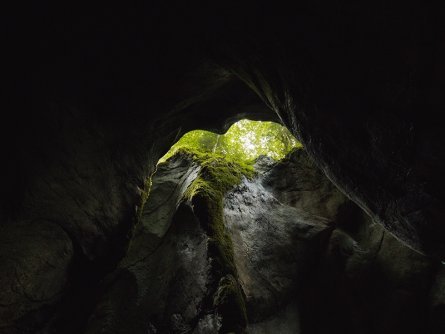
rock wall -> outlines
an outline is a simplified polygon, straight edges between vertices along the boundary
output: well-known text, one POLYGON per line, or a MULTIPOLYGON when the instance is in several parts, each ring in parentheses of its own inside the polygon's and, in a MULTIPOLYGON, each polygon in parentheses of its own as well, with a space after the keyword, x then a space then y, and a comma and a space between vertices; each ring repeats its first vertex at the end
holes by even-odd
POLYGON ((204 208, 197 202, 184 200, 185 190, 199 174, 199 166, 178 154, 159 167, 152 180, 152 191, 144 207, 141 223, 137 226, 127 254, 119 266, 105 281, 95 309, 88 322, 86 333, 207 333, 228 332, 226 323, 238 323, 242 308, 233 304, 229 310, 219 307, 219 302, 227 296, 223 289, 228 284, 242 300, 247 318, 245 327, 229 330, 239 333, 388 333, 402 329, 407 333, 438 333, 443 323, 439 316, 443 301, 440 290, 440 274, 438 264, 406 247, 375 223, 358 207, 338 191, 314 164, 303 150, 297 150, 279 163, 262 156, 255 165, 257 176, 250 180, 245 178, 225 195, 223 204, 224 228, 230 238, 235 269, 233 275, 223 276, 217 253, 211 250, 215 241, 204 220, 213 216, 200 211, 204 208))
MULTIPOLYGON (((29 303, 17 289, 2 293, 1 305, 10 305, 11 300, 22 301, 18 313, 0 321, 4 326, 39 328, 48 322, 80 332, 95 305, 99 287, 104 277, 115 269, 129 245, 148 177, 153 173, 157 160, 183 132, 198 128, 222 131, 231 122, 242 117, 280 120, 302 141, 309 155, 337 187, 390 233, 414 249, 435 258, 435 266, 445 255, 443 214, 444 186, 444 135, 441 118, 444 107, 444 48, 443 5, 419 0, 386 2, 364 1, 359 4, 327 1, 301 2, 297 9, 278 4, 214 2, 210 5, 177 3, 162 0, 143 4, 139 7, 112 5, 68 6, 61 2, 55 6, 39 3, 24 6, 8 3, 3 20, 5 27, 3 77, 8 89, 1 104, 4 111, 0 125, 0 146, 3 158, 0 167, 0 220, 9 241, 0 247, 2 267, 11 268, 12 249, 21 249, 39 223, 45 231, 49 225, 55 231, 36 235, 36 239, 51 263, 63 249, 73 248, 73 257, 56 263, 53 274, 69 286, 59 297, 50 298, 44 303, 29 303), (31 318, 11 325, 25 312, 31 318), (64 242, 64 247, 54 240, 56 235, 64 242), (64 314, 55 318, 54 309, 64 314)), ((28 281, 37 286, 45 286, 45 276, 30 270, 28 281)), ((444 310, 440 303, 435 301, 433 323, 437 323, 444 310)), ((14 272, 6 268, 1 279, 14 286, 14 272)), ((28 263, 32 252, 20 250, 17 263, 28 263)))

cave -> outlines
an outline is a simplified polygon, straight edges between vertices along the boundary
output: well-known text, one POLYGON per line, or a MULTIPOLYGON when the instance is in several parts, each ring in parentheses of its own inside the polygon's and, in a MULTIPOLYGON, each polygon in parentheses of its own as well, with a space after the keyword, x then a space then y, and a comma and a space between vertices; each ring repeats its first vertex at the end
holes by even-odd
POLYGON ((312 1, 289 4, 253 2, 154 1, 137 4, 51 4, 43 2, 21 6, 11 3, 4 8, 3 75, 5 86, 0 125, 0 145, 3 158, 0 167, 0 334, 182 333, 437 334, 445 332, 445 239, 444 206, 445 134, 441 120, 445 107, 445 11, 442 5, 423 1, 312 1), (261 152, 239 132, 248 129, 267 148, 261 152))

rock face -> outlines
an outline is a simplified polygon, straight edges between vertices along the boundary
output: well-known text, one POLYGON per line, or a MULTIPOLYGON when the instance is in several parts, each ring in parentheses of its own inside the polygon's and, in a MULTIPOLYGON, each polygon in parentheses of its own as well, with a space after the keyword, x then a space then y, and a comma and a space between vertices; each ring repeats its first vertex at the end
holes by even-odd
POLYGON ((6 17, 8 38, 5 80, 12 89, 3 107, 10 116, 2 122, 0 143, 7 159, 1 167, 2 203, 1 218, 20 220, 22 215, 34 215, 47 212, 69 226, 84 228, 78 241, 90 257, 109 256, 116 237, 116 229, 131 229, 131 215, 137 202, 137 188, 150 173, 163 150, 167 149, 177 135, 196 128, 223 129, 226 122, 245 116, 280 119, 302 142, 317 164, 339 188, 392 233, 418 251, 443 258, 445 229, 442 219, 444 153, 442 149, 444 139, 440 118, 444 106, 445 32, 441 23, 444 12, 442 6, 415 0, 408 3, 400 0, 390 3, 367 1, 359 5, 322 1, 304 3, 296 10, 283 4, 246 4, 233 6, 226 2, 215 3, 211 6, 185 5, 156 0, 150 7, 110 6, 105 13, 102 7, 91 8, 91 16, 84 8, 34 7, 24 16, 19 9, 6 17), (81 197, 90 209, 86 215, 66 193, 81 197), (62 204, 73 216, 68 223, 59 216, 62 204), (48 180, 63 196, 55 197, 42 180, 48 180), (98 250, 92 246, 102 242, 98 250))
POLYGON ((432 289, 431 289, 429 297, 431 302, 431 321, 430 328, 432 333, 437 334, 441 333, 445 331, 445 324, 444 320, 445 312, 445 267, 442 263, 435 277, 432 289))
POLYGON ((376 224, 354 204, 338 191, 302 150, 297 150, 278 164, 262 156, 255 165, 258 174, 251 180, 245 178, 225 195, 223 204, 224 227, 233 248, 234 274, 224 276, 211 245, 215 242, 203 221, 203 216, 197 203, 184 201, 183 196, 185 189, 199 173, 199 166, 179 154, 159 167, 152 181, 152 192, 144 207, 141 224, 136 229, 127 255, 116 270, 106 279, 102 293, 87 326, 87 333, 226 333, 225 324, 239 318, 238 312, 246 312, 247 326, 230 331, 253 333, 388 333, 402 329, 407 333, 419 333, 425 328, 430 328, 433 334, 444 324, 439 318, 441 304, 440 273, 431 293, 433 301, 428 297, 436 271, 436 264, 406 247, 376 224), (237 302, 227 295, 227 285, 242 301, 242 308, 234 304, 227 310, 217 304, 237 302))
POLYGON ((26 333, 32 330, 45 328, 53 313, 55 304, 59 303, 69 284, 69 268, 73 259, 73 246, 70 238, 62 229, 49 222, 24 222, 17 224, 0 227, 0 283, 1 287, 0 296, 0 334, 26 333))
POLYGON ((104 293, 95 309, 87 327, 87 333, 178 333, 197 331, 201 333, 215 333, 221 325, 220 320, 215 315, 203 313, 203 309, 208 301, 209 282, 211 281, 210 260, 208 253, 208 237, 188 204, 184 202, 183 196, 186 189, 197 176, 200 167, 188 159, 178 155, 171 158, 168 163, 160 165, 153 177, 149 198, 142 209, 141 222, 136 228, 126 256, 115 271, 106 281, 104 293))
MULTIPOLYGON (((434 266, 445 257, 443 210, 445 179, 444 133, 441 118, 445 105, 445 49, 444 10, 441 3, 416 0, 346 2, 326 1, 300 2, 297 9, 279 3, 243 2, 217 1, 207 5, 160 0, 134 7, 110 4, 106 7, 89 5, 88 10, 60 2, 56 7, 35 3, 23 8, 8 8, 4 20, 6 36, 3 47, 6 65, 2 75, 9 89, 1 103, 4 114, 0 123, 0 145, 3 159, 0 165, 0 225, 23 226, 23 234, 17 234, 8 226, 5 230, 19 248, 28 240, 28 229, 37 239, 42 240, 32 224, 41 224, 44 231, 49 221, 54 230, 40 243, 49 259, 57 258, 62 247, 52 239, 62 230, 70 237, 75 260, 70 278, 75 290, 62 292, 66 313, 59 322, 65 326, 73 314, 70 304, 77 308, 75 322, 84 325, 95 302, 95 292, 106 275, 113 271, 125 255, 136 223, 145 181, 153 172, 159 158, 181 134, 196 128, 223 131, 230 122, 245 117, 280 120, 301 140, 310 157, 337 187, 387 231, 412 248, 434 258, 434 266)), ((343 240, 347 244, 334 250, 366 248, 357 237, 343 231, 332 240, 343 240)), ((45 287, 46 276, 30 270, 29 283, 45 287)), ((433 322, 437 323, 443 312, 443 303, 435 300, 433 322)), ((2 267, 8 267, 9 250, 1 248, 2 267)), ((34 312, 29 323, 52 317, 34 312)), ((13 283, 13 273, 8 269, 1 279, 13 283)), ((17 314, 0 321, 3 325, 22 315, 17 307, 17 314)), ((30 254, 23 250, 19 255, 25 264, 30 254)), ((56 276, 65 271, 65 258, 56 276)), ((340 251, 340 265, 348 257, 340 251)), ((346 206, 340 211, 349 216, 346 206)))
POLYGON ((261 171, 260 175, 251 181, 246 179, 226 195, 224 206, 225 223, 233 242, 235 264, 237 268, 240 282, 246 296, 246 304, 249 324, 247 331, 252 333, 272 331, 272 324, 277 325, 281 333, 291 333, 300 332, 299 314, 297 306, 299 302, 299 290, 320 256, 332 230, 334 221, 320 211, 318 215, 295 206, 290 203, 316 208, 322 202, 329 203, 336 196, 345 200, 331 185, 331 192, 325 192, 323 197, 316 197, 312 192, 320 192, 323 183, 327 181, 319 173, 307 174, 312 172, 304 153, 297 151, 293 163, 286 161, 277 165, 265 159, 258 161, 257 170, 261 171), (300 191, 293 189, 291 194, 284 195, 289 202, 281 202, 274 195, 275 186, 280 187, 284 181, 299 185, 300 191), (308 184, 312 184, 311 190, 306 189, 308 184), (304 182, 299 176, 305 174, 304 182))
MULTIPOLYGON (((282 333, 293 333, 301 331, 298 312, 300 283, 305 281, 323 251, 332 229, 333 217, 315 214, 277 200, 272 193, 275 178, 280 179, 285 175, 288 180, 304 174, 313 176, 300 184, 303 189, 307 183, 313 188, 293 193, 293 203, 299 203, 299 198, 304 198, 305 205, 311 206, 309 198, 315 198, 318 206, 321 202, 330 203, 335 196, 337 203, 347 200, 320 174, 312 171, 313 167, 303 152, 299 150, 291 160, 278 165, 264 158, 257 162, 258 176, 252 180, 244 179, 241 184, 229 192, 224 199, 224 227, 231 241, 235 270, 232 276, 222 273, 215 253, 209 249, 210 239, 207 229, 202 227, 204 216, 195 210, 201 210, 195 202, 193 209, 183 199, 184 190, 197 175, 199 167, 178 154, 159 167, 153 178, 150 196, 144 207, 141 222, 136 230, 128 252, 117 270, 107 279, 106 290, 89 321, 87 333, 143 333, 147 332, 174 333, 217 333, 240 315, 232 311, 239 310, 238 306, 227 308, 217 305, 230 305, 232 297, 241 298, 250 323, 245 330, 254 333, 269 333, 276 325, 282 333), (322 187, 329 188, 323 198, 315 196, 310 191, 321 191, 322 187), (227 286, 238 291, 233 296, 227 294, 227 286)), ((242 327, 231 331, 242 332, 242 327)))
POLYGON ((436 333, 430 330, 430 315, 431 305, 428 299, 437 264, 406 247, 375 223, 356 217, 355 223, 360 223, 360 231, 352 231, 345 226, 336 229, 332 234, 315 276, 306 286, 302 318, 306 320, 304 330, 310 333, 389 333, 403 331, 403 333, 436 333))
POLYGON ((185 205, 180 207, 172 221, 172 226, 162 240, 150 254, 143 253, 140 257, 133 250, 131 258, 126 258, 124 262, 109 279, 105 284, 106 292, 99 302, 89 322, 86 333, 178 333, 191 332, 195 328, 201 328, 201 332, 205 332, 205 328, 213 333, 217 331, 219 324, 218 318, 209 315, 201 314, 201 310, 206 301, 210 276, 210 263, 207 247, 207 237, 189 207, 185 205))
POLYGON ((322 173, 303 150, 296 150, 278 163, 261 156, 255 164, 256 175, 251 179, 245 178, 225 194, 222 204, 222 239, 216 238, 208 224, 218 216, 211 212, 213 198, 184 199, 186 191, 201 173, 201 167, 188 156, 178 154, 159 166, 151 179, 150 194, 140 211, 140 221, 134 229, 125 255, 114 270, 85 291, 74 281, 72 271, 81 270, 84 262, 74 259, 73 243, 64 230, 51 223, 37 222, 31 232, 25 223, 5 226, 2 231, 2 272, 14 272, 16 275, 2 275, 2 286, 9 287, 1 293, 1 332, 19 334, 39 329, 46 333, 228 333, 345 333, 384 334, 401 330, 405 333, 441 333, 443 327, 443 271, 438 263, 419 254, 400 243, 341 193, 322 173), (217 247, 227 247, 229 262, 224 264, 217 247), (76 306, 84 308, 82 315, 71 314, 76 306), (72 315, 77 320, 65 320, 72 315), (16 240, 30 240, 24 244, 16 240))

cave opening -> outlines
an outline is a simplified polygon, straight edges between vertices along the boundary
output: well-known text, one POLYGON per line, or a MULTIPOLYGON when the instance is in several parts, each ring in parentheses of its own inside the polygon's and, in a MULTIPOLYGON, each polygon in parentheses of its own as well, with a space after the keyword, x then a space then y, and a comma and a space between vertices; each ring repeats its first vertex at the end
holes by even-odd
POLYGON ((204 130, 194 130, 189 132, 182 136, 160 160, 158 163, 163 163, 180 151, 186 151, 197 154, 207 154, 213 156, 219 156, 223 157, 227 160, 236 160, 242 163, 252 164, 261 155, 267 156, 277 161, 283 159, 292 149, 302 148, 302 144, 292 135, 286 127, 274 122, 253 121, 251 120, 243 119, 231 125, 225 134, 219 134, 204 130))
POLYGON ((179 4, 166 0, 127 5, 109 3, 85 8, 60 5, 7 6, 4 73, 7 85, 0 131, 2 151, 0 221, 0 334, 47 333, 73 334, 126 333, 242 333, 445 334, 445 226, 444 222, 445 178, 445 132, 441 121, 445 104, 445 7, 438 2, 413 1, 351 3, 314 1, 300 3, 298 9, 278 3, 183 2, 179 4), (282 122, 305 147, 258 153, 250 136, 237 136, 231 142, 221 133, 240 118, 282 122), (215 134, 190 134, 177 149, 157 162, 179 137, 193 129, 212 130, 215 134))

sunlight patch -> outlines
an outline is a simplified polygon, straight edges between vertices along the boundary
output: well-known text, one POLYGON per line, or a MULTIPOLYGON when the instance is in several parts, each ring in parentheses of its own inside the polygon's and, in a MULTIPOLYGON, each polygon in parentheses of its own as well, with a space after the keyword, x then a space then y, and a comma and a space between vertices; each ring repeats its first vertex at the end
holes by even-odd
POLYGON ((242 120, 233 124, 225 134, 221 135, 203 130, 195 130, 187 133, 176 143, 171 148, 159 161, 160 164, 165 161, 176 153, 180 149, 187 149, 199 153, 213 154, 227 157, 233 160, 239 160, 240 162, 251 163, 261 155, 267 156, 275 160, 281 160, 292 150, 298 148, 302 148, 302 144, 295 139, 288 129, 281 125, 273 122, 252 121, 248 120, 242 120))

